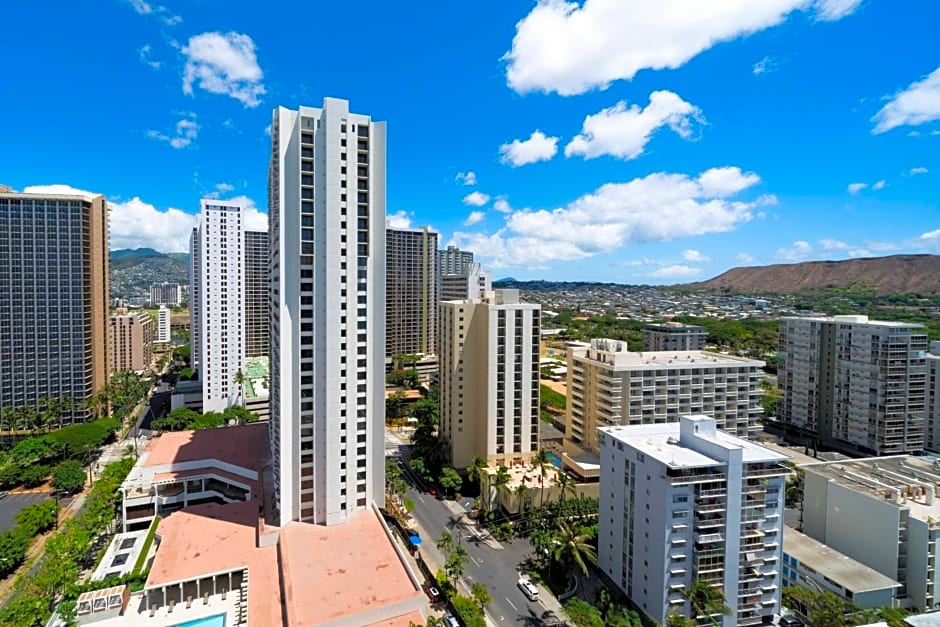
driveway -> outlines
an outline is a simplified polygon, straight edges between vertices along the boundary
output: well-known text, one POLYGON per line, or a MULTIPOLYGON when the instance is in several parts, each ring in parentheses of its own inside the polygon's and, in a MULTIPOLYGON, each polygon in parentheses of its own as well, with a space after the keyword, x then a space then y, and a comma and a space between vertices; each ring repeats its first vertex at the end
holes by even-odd
POLYGON ((15 517, 20 511, 30 505, 43 502, 51 498, 51 494, 47 492, 29 492, 25 493, 10 493, 4 498, 0 500, 0 532, 14 528, 16 524, 15 517))

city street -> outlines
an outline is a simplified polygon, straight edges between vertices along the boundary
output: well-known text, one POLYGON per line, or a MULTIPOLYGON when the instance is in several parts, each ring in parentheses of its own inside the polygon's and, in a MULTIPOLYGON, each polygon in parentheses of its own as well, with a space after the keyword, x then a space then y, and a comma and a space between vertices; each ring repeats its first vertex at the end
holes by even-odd
MULTIPOLYGON (((530 602, 517 586, 519 567, 531 552, 531 546, 527 540, 519 539, 504 543, 486 541, 480 536, 475 524, 468 516, 460 513, 455 503, 440 500, 416 487, 419 483, 406 467, 404 474, 410 485, 406 497, 412 499, 415 505, 413 516, 422 538, 421 552, 438 554, 435 545, 437 539, 446 530, 468 551, 468 557, 463 578, 468 587, 474 583, 480 582, 486 585, 493 600, 487 607, 488 615, 499 625, 525 625, 533 627, 541 625, 543 619, 549 618, 546 608, 541 602, 530 602)), ((408 452, 407 436, 386 432, 386 449, 389 455, 395 456, 408 452)), ((443 557, 435 561, 443 564, 443 557)))

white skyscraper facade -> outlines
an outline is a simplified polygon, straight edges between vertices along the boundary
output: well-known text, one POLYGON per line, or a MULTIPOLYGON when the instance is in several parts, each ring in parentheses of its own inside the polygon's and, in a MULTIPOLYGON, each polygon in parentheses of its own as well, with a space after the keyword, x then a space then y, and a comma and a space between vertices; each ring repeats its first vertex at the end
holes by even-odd
POLYGON ((198 274, 194 274, 193 299, 198 298, 198 307, 194 308, 194 322, 198 329, 199 357, 198 371, 203 391, 203 411, 221 411, 235 404, 243 404, 238 376, 238 372, 244 372, 245 349, 243 244, 244 236, 243 205, 238 202, 204 199, 201 203, 201 211, 197 227, 194 231, 195 244, 191 248, 199 251, 199 259, 193 266, 198 269, 198 274))
POLYGON ((697 624, 727 627, 768 624, 780 607, 783 514, 787 456, 717 429, 716 420, 703 415, 686 415, 677 423, 598 428, 601 459, 598 565, 639 608, 663 625, 672 612, 688 617, 699 613, 690 604, 687 594, 696 581, 721 590, 729 615, 697 616, 697 624))
POLYGON ((279 523, 302 521, 328 525, 345 522, 355 512, 375 504, 384 505, 384 376, 385 336, 385 181, 386 125, 365 115, 349 113, 348 101, 326 98, 322 108, 277 109, 272 113, 272 152, 269 173, 269 221, 271 300, 270 323, 271 440, 279 523))
POLYGON ((158 311, 157 322, 157 332, 154 341, 158 343, 168 343, 171 339, 171 312, 165 305, 161 305, 158 311))

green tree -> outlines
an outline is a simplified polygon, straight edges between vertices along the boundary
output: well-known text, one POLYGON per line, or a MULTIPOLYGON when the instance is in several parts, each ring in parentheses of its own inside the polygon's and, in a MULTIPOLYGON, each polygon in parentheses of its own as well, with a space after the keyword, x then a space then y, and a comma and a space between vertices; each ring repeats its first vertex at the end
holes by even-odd
POLYGON ((19 483, 27 487, 35 487, 40 485, 46 481, 50 473, 50 467, 42 464, 34 464, 20 469, 19 476, 19 483))
POLYGON ((450 494, 452 495, 458 492, 462 485, 462 479, 459 474, 454 468, 447 466, 442 471, 439 481, 440 486, 450 494))
POLYGON ((29 538, 52 529, 55 525, 57 521, 57 506, 55 502, 51 500, 27 506, 16 515, 17 529, 29 538))
POLYGON ((445 562, 445 570, 452 579, 455 587, 459 578, 463 575, 468 555, 467 551, 462 546, 458 545, 449 554, 445 562))
POLYGON ((695 580, 683 594, 689 600, 693 612, 697 618, 705 618, 711 620, 713 625, 719 625, 718 621, 715 621, 714 616, 727 616, 731 614, 732 610, 726 606, 722 592, 717 588, 710 585, 702 580, 695 580))
POLYGON ((491 478, 491 486, 494 493, 488 497, 491 499, 498 498, 499 493, 506 488, 511 480, 511 476, 508 467, 501 464, 491 478))
POLYGON ((556 469, 556 480, 559 490, 559 500, 564 502, 569 496, 573 498, 577 495, 577 489, 576 482, 566 473, 560 469, 556 469))
POLYGON ((481 612, 483 612, 485 608, 492 600, 491 596, 486 585, 479 582, 474 582, 471 587, 471 596, 477 603, 481 612))
POLYGON ((68 494, 76 492, 82 489, 85 483, 86 474, 80 463, 76 460, 64 460, 53 469, 52 488, 68 494))
POLYGON ((446 556, 449 556, 455 545, 453 537, 450 533, 445 530, 439 538, 437 539, 436 544, 437 549, 446 556))
POLYGON ((574 624, 578 627, 606 627, 605 622, 600 610, 580 598, 574 597, 566 602, 564 605, 565 612, 574 624))
POLYGON ((555 467, 545 448, 539 448, 537 452, 533 455, 532 462, 533 465, 540 475, 540 506, 544 504, 544 497, 546 490, 547 482, 546 480, 550 471, 556 468, 555 467))
POLYGON ((387 397, 385 401, 386 413, 386 421, 398 419, 402 417, 405 404, 405 395, 399 390, 397 390, 387 397))
POLYGON ((244 404, 245 400, 245 389, 244 385, 246 380, 245 375, 239 368, 234 375, 233 380, 239 387, 239 402, 244 404))
POLYGON ((527 503, 529 499, 529 488, 523 483, 519 483, 516 487, 512 489, 513 494, 516 498, 518 506, 518 513, 521 514, 525 511, 527 503))
POLYGON ((225 422, 233 420, 239 425, 247 424, 256 422, 259 420, 259 416, 240 405, 234 405, 225 409, 222 413, 225 422))
POLYGON ((557 526, 558 530, 557 543, 553 553, 554 559, 563 565, 566 569, 575 566, 585 575, 587 575, 587 563, 597 564, 597 557, 595 549, 590 543, 591 535, 574 526, 563 520, 559 520, 557 526))
POLYGON ((485 475, 488 464, 482 456, 474 455, 471 459, 470 465, 466 469, 468 480, 472 481, 481 482, 485 475))

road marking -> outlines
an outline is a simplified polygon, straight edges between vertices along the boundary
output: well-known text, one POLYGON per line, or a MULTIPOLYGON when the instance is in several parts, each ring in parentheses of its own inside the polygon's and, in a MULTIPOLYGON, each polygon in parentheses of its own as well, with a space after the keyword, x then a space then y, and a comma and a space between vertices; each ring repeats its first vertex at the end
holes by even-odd
POLYGON ((481 566, 482 562, 475 559, 472 555, 468 557, 479 567, 481 566))
POLYGON ((507 596, 505 598, 510 605, 514 610, 514 611, 518 611, 518 609, 507 596))

